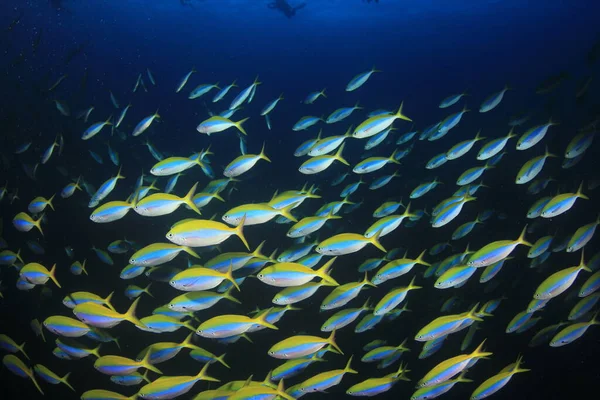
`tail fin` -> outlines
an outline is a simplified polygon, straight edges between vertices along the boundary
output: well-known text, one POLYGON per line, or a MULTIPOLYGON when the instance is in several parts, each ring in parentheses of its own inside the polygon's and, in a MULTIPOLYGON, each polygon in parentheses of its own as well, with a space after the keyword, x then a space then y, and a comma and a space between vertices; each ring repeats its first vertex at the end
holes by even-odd
POLYGON ((335 337, 336 329, 334 328, 331 333, 329 337, 327 339, 327 343, 328 343, 342 355, 344 354, 340 347, 339 347, 335 341, 335 337))
POLYGON ((240 291, 240 289, 233 275, 233 271, 232 268, 233 266, 231 261, 229 267, 227 271, 224 275, 225 279, 232 283, 233 286, 239 291, 240 291))
POLYGON ((423 250, 421 254, 419 255, 415 261, 415 264, 419 264, 424 265, 429 267, 432 265, 428 263, 423 259, 423 258, 426 252, 426 250, 423 250))
POLYGON ((151 351, 147 351, 144 357, 140 362, 140 366, 145 368, 158 374, 162 375, 162 373, 159 369, 152 365, 149 361, 152 353, 151 351))
POLYGON ((412 119, 411 119, 403 114, 402 112, 403 110, 403 102, 402 102, 396 114, 395 115, 396 117, 407 121, 412 122, 412 119))
POLYGON ((375 235, 370 238, 367 239, 369 242, 382 251, 386 253, 387 253, 387 251, 380 242, 379 239, 380 236, 384 228, 382 228, 382 229, 376 232, 375 235))
POLYGON ((57 280, 55 275, 56 269, 56 264, 54 264, 51 269, 49 273, 49 276, 51 280, 55 283, 58 288, 61 288, 61 286, 57 280))
POLYGON ((135 312, 140 299, 138 296, 133 302, 125 314, 122 315, 123 318, 128 321, 139 327, 141 327, 146 328, 145 324, 144 324, 135 316, 135 312))
POLYGON ((329 260, 329 261, 316 271, 315 272, 316 275, 320 277, 325 281, 335 286, 339 286, 339 283, 329 275, 331 266, 336 259, 338 257, 333 257, 333 258, 329 260))
POLYGON ((61 382, 68 387, 73 391, 75 391, 75 390, 68 381, 68 377, 69 377, 71 373, 70 372, 66 374, 65 375, 65 376, 61 378, 60 377, 60 382, 61 382))
POLYGON ((249 244, 248 243, 243 233, 243 227, 245 223, 246 219, 246 215, 244 214, 239 224, 235 229, 235 233, 240 239, 244 244, 248 251, 250 250, 249 244))
POLYGON ((298 222, 298 220, 291 214, 291 210, 297 205, 293 203, 288 206, 278 210, 280 214, 281 215, 290 220, 294 222, 298 222))
POLYGON ((337 152, 335 153, 334 158, 342 163, 347 166, 351 166, 350 165, 342 156, 342 152, 344 148, 345 144, 344 142, 339 148, 337 152))
POLYGON ((520 244, 522 244, 526 246, 531 247, 533 246, 533 244, 525 240, 525 234, 527 230, 527 226, 529 225, 525 225, 520 235, 516 241, 520 244))
POLYGON ((195 194, 197 187, 198 183, 196 182, 189 191, 186 196, 182 199, 186 205, 187 205, 195 212, 199 215, 201 215, 201 213, 195 204, 193 198, 195 194))
POLYGON ((272 162, 271 161, 266 155, 264 151, 265 151, 265 144, 264 142, 260 153, 259 155, 258 155, 260 159, 262 159, 268 162, 272 162))
POLYGON ((209 381, 214 382, 219 382, 221 381, 217 379, 209 376, 206 373, 207 370, 210 364, 211 363, 206 363, 201 370, 196 376, 199 380, 209 381))
POLYGON ((247 118, 245 118, 239 121, 234 123, 234 125, 242 134, 247 135, 246 131, 245 130, 242 126, 243 123, 249 119, 249 117, 247 118))

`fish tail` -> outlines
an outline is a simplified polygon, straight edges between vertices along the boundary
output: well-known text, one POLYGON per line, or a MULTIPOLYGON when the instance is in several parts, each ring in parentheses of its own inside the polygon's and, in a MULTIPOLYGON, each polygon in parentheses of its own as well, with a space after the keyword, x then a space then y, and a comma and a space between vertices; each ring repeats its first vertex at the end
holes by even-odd
POLYGON ((432 265, 428 263, 423 259, 423 258, 426 253, 427 250, 423 250, 419 255, 415 261, 418 264, 424 265, 429 267, 432 265))
POLYGON ((415 285, 414 284, 416 278, 416 274, 411 280, 407 289, 409 290, 416 289, 420 289, 423 287, 415 285))
POLYGON ((475 350, 475 351, 468 356, 471 358, 480 358, 492 355, 494 353, 488 352, 484 352, 483 350, 483 346, 486 340, 485 338, 481 343, 475 350))
POLYGON ((290 220, 294 222, 298 222, 298 220, 291 214, 291 210, 296 206, 296 204, 292 204, 279 210, 280 214, 290 220))
POLYGON ((239 300, 232 296, 231 291, 232 291, 234 286, 231 286, 225 293, 224 291, 223 297, 235 303, 241 304, 241 302, 239 300))
POLYGON ((18 260, 22 263, 23 263, 23 260, 20 254, 21 250, 20 248, 19 248, 15 255, 18 260))
POLYGON ((373 287, 378 287, 368 279, 368 275, 367 271, 365 271, 365 275, 363 281, 361 282, 365 285, 373 287))
POLYGON ((412 119, 411 119, 403 114, 403 103, 402 101, 397 112, 395 115, 396 117, 407 121, 412 122, 412 119))
POLYGON ((60 379, 60 383, 61 382, 68 387, 73 391, 75 391, 75 390, 72 386, 68 381, 69 375, 70 377, 71 372, 68 372, 65 376, 60 379))
POLYGON ((200 380, 215 382, 219 382, 221 381, 217 379, 209 376, 206 373, 207 370, 210 364, 211 363, 206 363, 196 377, 197 378, 200 380))
POLYGON ((29 375, 29 376, 36 387, 41 394, 44 395, 44 393, 43 391, 36 380, 33 374, 31 375, 29 375))
POLYGON ((157 368, 150 363, 151 351, 147 351, 144 357, 140 362, 140 366, 145 368, 158 374, 162 375, 162 372, 157 368))
POLYGON ((264 248, 265 241, 262 241, 252 254, 254 257, 259 258, 267 258, 261 253, 263 246, 264 248))
POLYGON ((259 159, 260 158, 268 162, 272 162, 271 161, 268 156, 267 157, 264 151, 265 151, 265 144, 264 142, 261 151, 259 155, 259 159))
POLYGON ((154 297, 150 291, 149 290, 152 284, 152 282, 150 282, 144 290, 143 288, 143 292, 150 296, 150 297, 154 298, 154 297))
POLYGON ((126 177, 122 175, 121 174, 122 166, 120 166, 118 171, 116 179, 118 180, 119 179, 123 179, 126 177))
POLYGON ((195 212, 199 215, 201 215, 200 211, 195 204, 193 198, 195 194, 197 187, 198 183, 196 182, 189 191, 183 199, 186 205, 187 205, 195 212))
POLYGON ((144 372, 141 377, 142 377, 142 379, 148 383, 152 383, 151 382, 148 377, 147 374, 148 376, 148 370, 144 371, 144 372))
MULTIPOLYGON (((389 161, 396 164, 400 164, 400 162, 395 159, 397 158, 395 158, 398 151, 398 149, 395 149, 389 158, 389 161)), ((362 177, 361 178, 362 180, 362 177)))
POLYGON ((350 165, 342 156, 342 152, 344 148, 345 144, 344 142, 339 148, 335 155, 334 156, 335 159, 339 161, 343 164, 348 166, 350 165))
POLYGON ((55 194, 51 196, 50 199, 47 200, 47 204, 53 211, 55 210, 53 205, 52 202, 55 197, 56 194, 55 194))
POLYGON ((234 123, 234 125, 242 134, 247 135, 246 131, 245 130, 242 126, 243 123, 249 119, 249 117, 247 118, 245 118, 239 121, 234 123))
POLYGON ((215 361, 218 362, 227 368, 231 369, 230 368, 230 367, 224 360, 225 355, 226 357, 226 353, 225 353, 220 356, 215 358, 214 362, 215 361))
POLYGON ((233 275, 233 270, 232 268, 233 266, 231 261, 229 267, 227 271, 224 275, 226 279, 232 283, 239 292, 240 290, 240 289, 233 275))
POLYGON ((85 266, 87 259, 84 259, 84 262, 82 264, 82 272, 86 273, 85 274, 85 275, 89 275, 85 267, 85 266))
POLYGON ((187 329, 188 329, 193 333, 189 334, 192 335, 196 330, 196 328, 195 327, 191 325, 190 321, 187 321, 182 324, 182 326, 187 329))
POLYGON ((370 238, 367 239, 369 242, 382 251, 387 253, 387 251, 380 242, 379 239, 381 234, 383 230, 383 228, 381 229, 375 233, 375 235, 370 238))
POLYGON ((41 227, 41 223, 43 219, 44 215, 44 213, 42 213, 40 217, 36 220, 33 221, 33 225, 38 229, 42 236, 44 236, 44 235, 43 231, 41 227))
POLYGON ((132 323, 137 326, 142 327, 146 327, 136 316, 135 314, 137 306, 139 302, 140 298, 138 296, 133 302, 129 308, 123 316, 124 319, 132 323))
POLYGON ((353 357, 353 355, 352 355, 347 362, 346 367, 345 365, 344 372, 347 373, 358 374, 358 371, 355 370, 351 368, 351 364, 353 357))
POLYGON ((277 330, 280 329, 276 326, 270 323, 266 320, 266 318, 271 310, 273 308, 269 308, 256 317, 254 318, 254 322, 259 325, 264 326, 271 329, 277 330))
POLYGON ((527 226, 526 224, 517 240, 517 242, 526 246, 531 247, 533 246, 533 244, 525 240, 525 236, 527 229, 528 224, 527 226))
POLYGON ((333 263, 336 259, 338 257, 333 257, 333 258, 328 261, 328 262, 315 272, 315 273, 325 281, 335 286, 339 286, 339 283, 330 276, 330 270, 333 263))
POLYGON ((576 196, 583 199, 588 200, 590 198, 582 193, 583 184, 583 180, 580 184, 576 193, 576 196))
POLYGON ((245 213, 241 220, 239 225, 235 228, 235 232, 236 234, 240 239, 248 250, 250 250, 249 244, 248 243, 244 235, 243 231, 243 227, 246 220, 246 215, 245 213))
POLYGON ((90 349, 90 354, 96 356, 96 358, 100 358, 101 356, 99 352, 102 345, 103 344, 99 344, 97 347, 91 350, 90 349))
POLYGON ((116 311, 111 303, 112 297, 114 295, 114 291, 113 290, 104 300, 104 304, 111 310, 116 312, 116 311))
POLYGON ((468 371, 469 370, 463 370, 457 378, 456 380, 457 384, 459 382, 466 383, 473 382, 473 380, 465 378, 464 377, 468 371))
MULTIPOLYGON (((411 202, 409 202, 404 211, 403 215, 405 218, 408 217, 414 217, 418 216, 416 214, 412 214, 410 211, 411 202)), ((401 204, 403 207, 402 201, 401 204)))
POLYGON ((287 392, 286 394, 284 383, 284 379, 280 379, 278 383, 278 385, 276 389, 277 395, 277 396, 287 400, 294 400, 295 398, 290 395, 287 392))
POLYGON ((21 346, 17 346, 18 350, 28 359, 26 360, 30 360, 29 356, 26 353, 24 349, 26 343, 24 342, 21 346))
POLYGON ((328 343, 336 350, 342 355, 344 354, 340 347, 339 347, 335 341, 335 337, 336 329, 334 328, 331 333, 327 340, 327 344, 328 343))
POLYGON ((189 254, 190 255, 198 259, 200 259, 200 256, 193 250, 190 247, 186 246, 182 246, 182 250, 189 254))
POLYGON ((51 269, 49 275, 49 276, 54 283, 55 283, 58 288, 61 288, 61 286, 56 278, 55 274, 56 272, 56 264, 54 264, 51 269))

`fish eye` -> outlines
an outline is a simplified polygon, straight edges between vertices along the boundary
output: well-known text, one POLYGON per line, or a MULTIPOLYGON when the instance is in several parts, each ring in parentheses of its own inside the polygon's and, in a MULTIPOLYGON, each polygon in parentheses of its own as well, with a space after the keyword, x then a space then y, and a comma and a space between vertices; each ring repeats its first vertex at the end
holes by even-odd
POLYGON ((275 352, 273 351, 269 351, 270 356, 271 355, 275 354, 275 352))

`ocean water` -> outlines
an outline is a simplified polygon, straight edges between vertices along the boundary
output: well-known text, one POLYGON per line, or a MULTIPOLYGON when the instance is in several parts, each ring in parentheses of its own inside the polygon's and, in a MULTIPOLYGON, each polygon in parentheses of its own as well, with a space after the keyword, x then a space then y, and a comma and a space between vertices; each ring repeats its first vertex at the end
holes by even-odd
MULTIPOLYGON (((131 211, 123 219, 102 225, 90 221, 89 195, 83 190, 64 200, 58 192, 80 176, 96 189, 120 169, 109 160, 107 143, 118 152, 124 177, 105 201, 126 200, 134 191, 136 180, 143 170, 150 185, 149 169, 157 162, 143 144, 147 139, 165 156, 187 157, 209 147, 214 179, 223 178, 223 169, 240 154, 240 133, 234 128, 207 136, 196 131, 197 124, 227 109, 233 98, 257 78, 260 82, 253 99, 232 117, 233 122, 245 119, 247 153, 258 154, 263 144, 271 162, 260 161, 221 194, 225 202, 214 201, 202 209, 202 218, 220 217, 237 205, 268 202, 276 191, 299 190, 306 183, 317 186, 320 199, 308 199, 292 213, 299 218, 311 216, 323 204, 339 200, 342 187, 359 179, 350 169, 367 156, 389 156, 396 149, 414 148, 400 163, 363 176, 366 183, 397 170, 401 176, 375 192, 363 184, 349 198, 361 206, 331 221, 307 241, 321 241, 342 232, 363 233, 375 220, 371 212, 385 201, 411 201, 411 210, 429 211, 457 190, 456 178, 467 169, 484 163, 475 159, 482 142, 465 155, 434 170, 425 169, 426 161, 479 132, 489 140, 507 135, 515 115, 528 118, 514 129, 517 135, 552 119, 557 122, 540 143, 525 152, 515 150, 516 138, 509 141, 502 161, 483 175, 484 185, 455 220, 440 228, 432 228, 428 215, 381 238, 386 249, 402 248, 412 257, 450 239, 454 229, 489 209, 494 216, 439 255, 424 255, 431 264, 469 247, 476 250, 495 240, 514 240, 528 223, 527 241, 554 234, 556 242, 569 239, 579 227, 594 222, 598 215, 598 138, 571 169, 562 167, 566 147, 579 132, 595 132, 600 112, 598 3, 591 1, 419 1, 306 0, 291 18, 269 6, 270 0, 109 1, 4 1, 0 5, 0 39, 2 67, 1 137, 0 210, 3 238, 11 251, 21 250, 24 263, 56 264, 60 289, 50 282, 29 290, 17 290, 18 268, 0 266, 0 332, 27 346, 27 365, 43 364, 62 377, 66 372, 76 392, 38 380, 47 398, 78 398, 87 390, 106 389, 130 396, 140 388, 118 386, 94 368, 93 356, 80 360, 61 360, 53 356, 55 335, 45 330, 46 343, 34 334, 28 323, 55 315, 73 316, 61 300, 71 292, 88 291, 104 297, 114 291, 114 307, 123 312, 132 302, 122 294, 130 283, 144 288, 151 281, 143 275, 133 280, 118 279, 132 252, 113 256, 114 266, 103 264, 90 248, 103 248, 116 239, 129 239, 138 248, 166 240, 165 234, 175 222, 198 216, 182 207, 170 215, 148 218, 131 211), (324 136, 339 135, 367 120, 367 113, 380 108, 395 112, 403 101, 403 113, 413 121, 396 120, 387 141, 365 152, 366 139, 347 139, 343 154, 351 168, 337 162, 320 174, 302 175, 297 169, 308 157, 293 157, 298 145, 322 132, 324 136), (527 210, 538 198, 576 191, 581 181, 588 200, 578 199, 570 211, 551 219, 526 219, 527 210), (537 179, 553 178, 547 188, 535 195, 514 180, 523 163, 544 153, 545 145, 558 158, 549 158, 537 179), (52 197, 55 210, 45 209, 41 233, 17 231, 12 221, 36 196, 52 197), (358 104, 364 108, 335 124, 320 123, 297 133, 291 127, 303 116, 327 117, 333 110, 358 104), (445 137, 435 141, 417 139, 424 129, 465 107, 471 109, 445 137), (198 99, 188 100, 189 91, 201 83, 225 85, 239 84, 219 103, 212 102, 216 89, 198 99), (117 118, 127 104, 132 104, 119 128, 106 127, 90 140, 81 140, 82 133, 93 123, 117 118), (478 111, 483 100, 507 86, 511 87, 497 107, 485 114, 478 111), (380 70, 355 92, 344 91, 350 79, 374 67, 380 70), (437 177, 443 184, 419 199, 408 199, 414 187, 437 177), (131 137, 135 125, 156 111, 160 116, 141 136, 131 137), (59 133, 65 142, 44 165, 39 159, 59 133), (68 270, 73 261, 87 259, 88 276, 73 276, 68 270), (284 100, 270 113, 270 130, 260 109, 283 93, 284 100), (444 97, 465 92, 469 94, 447 110, 437 107, 444 97), (395 140, 412 129, 420 132, 411 142, 397 147, 395 140), (174 93, 178 83, 194 67, 196 71, 180 93, 174 93), (325 89, 326 96, 304 105, 308 93, 325 89), (42 244, 46 254, 32 253, 27 240, 42 244), (68 105, 70 116, 60 114, 55 101, 68 105), (350 173, 339 187, 332 184, 341 173, 350 173), (94 106, 87 122, 76 115, 94 106), (29 150, 15 155, 17 146, 30 142, 29 150), (89 150, 101 155, 103 164, 94 161, 89 150), (64 251, 65 245, 75 249, 73 260, 64 251), (111 104, 111 91, 119 104, 111 104)), ((365 343, 379 338, 397 346, 406 338, 410 351, 400 360, 408 365, 410 382, 400 381, 377 398, 410 398, 419 379, 442 360, 473 351, 482 340, 493 355, 471 367, 466 376, 475 382, 456 385, 444 398, 468 398, 479 384, 522 356, 529 372, 517 375, 493 398, 523 399, 595 398, 600 350, 597 326, 592 326, 582 338, 564 347, 527 347, 534 334, 542 328, 565 320, 578 299, 575 294, 591 273, 582 271, 572 287, 534 315, 542 320, 524 333, 504 333, 513 315, 524 310, 539 284, 553 273, 578 264, 581 252, 553 252, 543 265, 531 269, 525 246, 519 246, 498 276, 487 284, 479 284, 479 272, 462 288, 434 289, 435 278, 424 278, 425 267, 417 266, 408 274, 366 291, 346 307, 359 307, 369 298, 376 303, 392 288, 407 285, 413 275, 421 288, 407 295, 409 312, 364 333, 354 333, 355 322, 335 334, 344 355, 326 354, 326 362, 313 364, 301 375, 285 381, 286 388, 325 371, 343 368, 350 355, 358 374, 346 374, 340 384, 324 392, 305 395, 312 398, 349 398, 345 390, 366 379, 396 372, 399 362, 385 369, 360 361, 365 343), (423 360, 417 358, 423 344, 414 340, 416 332, 439 315, 463 313, 473 304, 506 297, 492 317, 485 317, 468 350, 459 351, 465 331, 452 334, 439 352, 423 360), (450 312, 440 312, 441 304, 454 295, 459 301, 450 312)), ((266 353, 276 342, 296 334, 327 336, 319 328, 333 312, 319 312, 319 305, 331 289, 326 286, 281 319, 277 331, 267 330, 250 334, 253 344, 243 340, 228 346, 195 336, 194 343, 224 357, 231 369, 215 364, 207 372, 224 383, 249 378, 260 381, 281 362, 266 353)), ((266 309, 279 289, 249 277, 234 295, 242 305, 224 301, 195 315, 199 323, 222 314, 246 315, 257 308, 266 309)), ((133 358, 150 343, 184 340, 188 330, 160 334, 143 332, 126 322, 110 330, 122 345, 103 344, 99 352, 133 358)), ((285 235, 290 226, 272 221, 244 229, 252 251, 264 239, 264 254, 288 249, 294 242, 285 235)), ((364 260, 385 255, 370 244, 356 253, 341 256, 334 262, 332 276, 341 284, 363 279, 357 268, 364 260)), ((153 282, 150 297, 143 294, 136 315, 146 316, 181 293, 164 282, 153 282)), ((2 399, 38 398, 34 385, 1 368, 2 399)), ((186 348, 173 359, 157 366, 168 376, 197 374, 202 365, 188 357, 186 348)), ((182 175, 173 193, 183 196, 196 181, 200 190, 212 179, 195 166, 182 175)), ((199 248, 201 265, 220 253, 246 250, 234 236, 217 248, 199 248)), ((585 247, 586 262, 600 251, 596 235, 585 247)), ((218 385, 199 381, 183 399, 218 385)), ((187 268, 186 256, 180 254, 169 266, 187 268)), ((162 192, 169 178, 159 177, 156 185, 162 192)), ((84 337, 81 342, 92 347, 94 342, 84 337)), ((590 321, 593 310, 580 320, 590 321)))

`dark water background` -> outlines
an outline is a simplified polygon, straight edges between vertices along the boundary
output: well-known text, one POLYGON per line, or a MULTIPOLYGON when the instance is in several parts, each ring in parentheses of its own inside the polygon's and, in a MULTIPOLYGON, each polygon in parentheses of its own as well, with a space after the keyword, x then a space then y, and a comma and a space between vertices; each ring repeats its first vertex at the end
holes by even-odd
MULTIPOLYGON (((1 50, 0 100, 2 169, 0 183, 7 179, 11 190, 18 187, 21 200, 10 205, 6 198, 0 205, 5 237, 11 249, 25 248, 25 235, 17 233, 8 222, 37 195, 50 196, 70 181, 55 168, 62 165, 73 179, 81 174, 96 186, 117 172, 105 153, 108 131, 88 143, 78 139, 87 125, 73 118, 64 118, 54 109, 53 97, 67 102, 73 113, 95 105, 90 122, 100 121, 117 112, 110 103, 110 89, 122 105, 133 102, 122 130, 129 134, 138 121, 158 109, 162 118, 145 135, 165 154, 184 155, 208 147, 209 140, 195 131, 195 126, 207 116, 207 108, 218 113, 229 104, 232 94, 215 107, 209 102, 215 92, 200 100, 187 100, 187 91, 199 83, 236 82, 245 88, 258 74, 262 83, 253 102, 232 119, 252 116, 246 124, 249 152, 258 152, 264 140, 273 166, 260 165, 246 176, 226 204, 211 204, 204 214, 223 213, 234 205, 268 200, 275 190, 298 188, 306 181, 320 185, 324 199, 334 201, 342 187, 328 188, 329 181, 342 170, 339 165, 321 176, 307 178, 296 171, 300 161, 291 155, 296 147, 318 131, 293 133, 290 128, 302 115, 327 115, 334 109, 359 102, 369 110, 380 108, 394 109, 405 100, 405 110, 419 130, 458 110, 438 110, 439 101, 450 94, 468 90, 467 104, 476 111, 482 100, 508 83, 515 88, 491 114, 468 113, 459 127, 439 142, 419 142, 400 168, 403 177, 374 193, 363 187, 352 199, 365 201, 360 210, 344 217, 343 231, 361 232, 372 222, 371 211, 386 199, 406 198, 415 185, 437 176, 445 183, 432 197, 415 202, 415 207, 428 209, 455 190, 455 177, 474 164, 472 154, 432 172, 423 168, 428 159, 480 130, 488 137, 506 135, 509 116, 524 112, 533 115, 525 126, 546 122, 551 117, 559 121, 544 142, 560 155, 575 131, 598 115, 598 80, 593 81, 587 95, 576 103, 574 94, 580 82, 599 68, 587 60, 588 52, 598 40, 597 18, 600 5, 591 1, 428 1, 414 2, 381 0, 379 4, 350 0, 309 0, 292 20, 267 7, 267 1, 233 0, 192 1, 187 6, 175 1, 4 1, 0 4, 1 50), (21 164, 34 164, 59 131, 67 141, 62 156, 39 168, 37 181, 28 179, 21 164), (357 92, 346 93, 343 88, 354 75, 374 66, 382 70, 357 92), (566 70, 570 76, 556 91, 542 97, 534 89, 547 77, 566 70), (273 131, 267 130, 259 109, 283 92, 285 97, 272 114, 273 131), (155 88, 145 79, 148 92, 131 93, 138 74, 150 68, 158 84, 155 88), (299 104, 308 92, 327 87, 327 97, 310 106, 299 104), (174 94, 176 84, 193 66, 198 70, 182 93, 174 94), (20 158, 12 154, 15 145, 33 139, 32 149, 20 158), (69 76, 51 96, 45 90, 63 74, 69 76), (89 158, 88 148, 104 155, 102 167, 89 158)), ((341 330, 338 342, 347 355, 354 354, 360 379, 385 374, 373 365, 359 363, 363 344, 380 337, 397 344, 436 316, 443 301, 455 293, 462 297, 462 308, 473 302, 507 295, 494 317, 486 320, 474 343, 486 337, 492 360, 480 361, 469 376, 478 383, 513 361, 522 352, 530 372, 516 377, 495 399, 567 399, 578 391, 597 394, 599 344, 597 327, 592 327, 584 338, 564 348, 526 348, 533 332, 510 336, 503 332, 512 316, 525 308, 535 288, 549 272, 578 263, 579 254, 556 253, 543 271, 529 270, 521 247, 519 262, 507 268, 497 277, 503 282, 493 293, 482 295, 482 285, 472 281, 463 288, 437 292, 427 280, 425 290, 410 293, 409 308, 416 310, 364 334, 341 330)), ((172 222, 190 216, 184 209, 167 218, 145 219, 133 214, 113 224, 97 225, 88 220, 87 196, 79 192, 67 202, 56 199, 57 212, 49 213, 43 240, 47 255, 35 259, 47 265, 59 263, 59 280, 68 291, 86 290, 103 295, 116 290, 115 308, 123 311, 129 302, 121 294, 130 282, 117 279, 128 258, 116 255, 114 268, 99 263, 89 248, 127 237, 143 245, 161 241, 172 222), (62 248, 73 245, 77 259, 88 258, 90 277, 73 277, 66 271, 69 263, 62 248)), ((59 301, 68 292, 52 287, 53 298, 41 299, 39 289, 24 293, 14 289, 15 270, 2 267, 4 300, 0 300, 0 330, 22 343, 35 364, 40 362, 61 375, 70 370, 77 392, 100 387, 131 395, 133 389, 121 388, 93 369, 91 359, 64 361, 52 357, 53 335, 46 333, 48 344, 36 339, 28 326, 30 319, 68 313, 59 301)), ((494 240, 514 237, 525 223, 525 210, 537 199, 513 183, 517 169, 541 149, 527 152, 510 152, 499 168, 486 172, 483 181, 494 189, 478 193, 478 202, 466 205, 460 223, 474 219, 478 212, 490 207, 506 214, 507 219, 491 221, 455 247, 461 252, 469 239, 476 248, 494 240)), ((214 365, 209 372, 223 381, 246 378, 250 374, 261 380, 277 363, 265 355, 269 345, 294 332, 317 332, 326 316, 314 316, 325 292, 319 293, 280 322, 280 332, 262 332, 251 336, 255 344, 239 343, 227 348, 202 340, 200 345, 219 354, 226 352, 232 371, 214 365)), ((120 152, 125 179, 110 198, 125 198, 131 192, 135 177, 155 163, 139 140, 112 138, 111 145, 120 152)), ((413 230, 401 229, 383 239, 386 248, 407 247, 411 256, 449 237, 457 224, 433 231, 424 218, 413 230)), ((598 179, 597 145, 574 170, 561 170, 559 160, 548 160, 544 174, 558 179, 544 195, 559 189, 574 191, 581 180, 598 179)), ((570 213, 538 225, 534 238, 557 232, 566 235, 597 217, 598 204, 593 200, 579 201, 570 213)), ((243 308, 222 304, 201 316, 201 320, 218 313, 241 313, 268 306, 275 291, 249 278, 239 295, 243 308)), ((157 341, 181 341, 184 333, 151 335, 124 323, 113 330, 121 339, 124 356, 134 357, 143 347, 157 341)), ((412 341, 408 360, 413 383, 442 359, 455 355, 463 334, 451 338, 438 355, 423 361, 415 360, 421 346, 412 341)), ((267 239, 266 252, 292 244, 285 236, 288 226, 270 224, 246 229, 252 247, 267 239)), ((210 138, 216 174, 239 153, 237 136, 228 132, 210 138)), ((364 259, 381 255, 370 247, 353 256, 338 258, 333 273, 340 282, 358 279, 355 269, 364 259)), ((0 378, 7 399, 35 398, 34 386, 1 369, 0 378)), ((564 319, 573 304, 564 294, 541 312, 540 328, 564 319)), ((153 290, 156 300, 142 299, 138 315, 144 316, 179 293, 158 283, 153 290)), ((163 368, 168 375, 196 373, 201 366, 182 353, 163 368)), ((195 181, 209 182, 197 169, 179 179, 178 192, 185 192, 195 181)), ((328 356, 329 362, 310 368, 305 375, 344 366, 346 357, 328 356)), ((401 382, 382 398, 409 398, 413 384, 401 382)), ((348 142, 345 154, 353 165, 360 159, 363 143, 348 142)), ((71 398, 67 388, 42 384, 48 398, 71 398)), ((340 386, 330 390, 329 397, 338 398, 359 378, 347 375, 340 386)), ((476 386, 459 384, 445 398, 466 398, 476 386)), ((346 122, 327 127, 326 134, 343 134, 346 122)), ((242 250, 235 238, 223 245, 223 251, 242 250)), ((589 258, 599 250, 597 238, 585 248, 589 258)), ((390 155, 394 144, 377 148, 377 155, 390 155)), ((348 122, 359 124, 364 115, 356 112, 348 122)), ((401 133, 410 129, 410 123, 396 122, 401 133)), ((107 344, 102 354, 117 353, 113 344, 107 344)), ((316 210, 322 203, 307 201, 307 210, 316 210)), ((192 393, 205 389, 206 383, 198 383, 192 393)), ((186 265, 183 256, 174 265, 186 265)), ((145 287, 144 279, 132 282, 145 287)))

